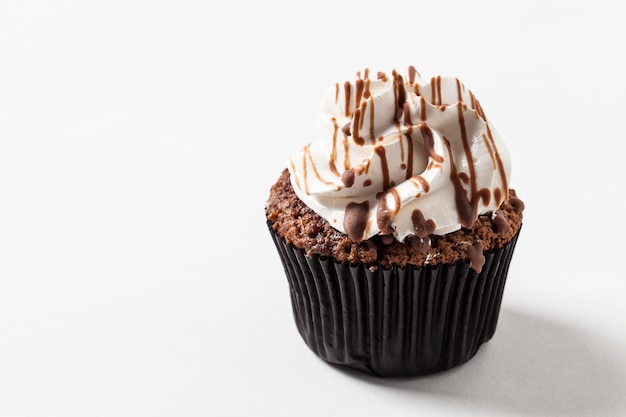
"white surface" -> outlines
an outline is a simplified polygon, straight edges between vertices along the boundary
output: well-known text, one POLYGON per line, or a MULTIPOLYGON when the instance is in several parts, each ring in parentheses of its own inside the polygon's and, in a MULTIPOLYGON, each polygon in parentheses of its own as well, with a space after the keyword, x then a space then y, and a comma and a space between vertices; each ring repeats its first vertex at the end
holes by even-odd
POLYGON ((79 1, 0 2, 0 417, 53 416, 416 416, 626 416, 626 310, 623 259, 624 213, 620 202, 624 172, 626 66, 623 61, 624 19, 612 2, 478 2, 357 2, 341 5, 330 2, 292 3, 244 1, 212 6, 211 2, 79 1), (512 183, 526 203, 525 226, 512 264, 496 336, 469 363, 452 371, 426 378, 381 380, 327 366, 309 351, 295 330, 283 270, 264 225, 263 206, 269 189, 289 155, 310 139, 324 89, 366 67, 386 70, 413 64, 425 75, 456 75, 473 91, 510 146, 514 164, 512 183))

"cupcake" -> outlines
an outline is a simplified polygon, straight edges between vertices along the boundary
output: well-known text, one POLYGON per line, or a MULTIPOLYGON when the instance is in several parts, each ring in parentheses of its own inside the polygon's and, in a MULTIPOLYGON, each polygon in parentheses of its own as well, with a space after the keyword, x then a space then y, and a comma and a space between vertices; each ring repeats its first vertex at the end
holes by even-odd
POLYGON ((334 84, 323 97, 319 136, 290 157, 271 190, 265 208, 267 224, 288 280, 295 325, 308 347, 326 362, 358 369, 380 376, 416 376, 442 371, 468 361, 495 332, 509 266, 522 223, 524 204, 509 185, 511 166, 508 149, 471 91, 459 79, 441 76, 424 79, 413 66, 405 72, 358 72, 354 80, 334 84))

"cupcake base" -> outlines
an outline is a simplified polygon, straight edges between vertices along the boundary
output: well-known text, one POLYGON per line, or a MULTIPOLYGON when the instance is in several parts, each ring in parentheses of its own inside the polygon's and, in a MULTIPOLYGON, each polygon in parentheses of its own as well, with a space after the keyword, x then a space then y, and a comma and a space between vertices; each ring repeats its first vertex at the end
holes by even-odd
POLYGON ((442 371, 465 363, 475 355, 481 344, 491 339, 495 332, 510 262, 519 233, 503 247, 485 253, 485 262, 480 273, 476 273, 467 262, 445 265, 370 270, 363 264, 338 263, 333 258, 324 258, 317 255, 307 256, 304 251, 286 243, 268 224, 270 233, 277 248, 288 280, 294 318, 299 332, 310 349, 325 361, 361 370, 380 376, 418 376, 442 371))

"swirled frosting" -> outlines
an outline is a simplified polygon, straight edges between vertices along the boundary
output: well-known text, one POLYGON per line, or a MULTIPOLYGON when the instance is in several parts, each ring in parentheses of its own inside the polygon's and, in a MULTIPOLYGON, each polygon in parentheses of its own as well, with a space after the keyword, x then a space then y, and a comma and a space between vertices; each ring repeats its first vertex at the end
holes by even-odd
POLYGON ((438 76, 423 80, 414 67, 409 67, 406 75, 393 70, 389 75, 379 71, 374 77, 368 69, 358 73, 355 80, 335 84, 325 95, 322 107, 319 139, 308 144, 290 158, 288 166, 293 187, 299 198, 334 227, 358 242, 378 234, 392 235, 401 242, 411 234, 423 239, 432 234, 442 235, 472 225, 479 215, 496 210, 508 197, 508 183, 510 175, 510 158, 504 143, 487 118, 476 97, 457 78, 438 76))

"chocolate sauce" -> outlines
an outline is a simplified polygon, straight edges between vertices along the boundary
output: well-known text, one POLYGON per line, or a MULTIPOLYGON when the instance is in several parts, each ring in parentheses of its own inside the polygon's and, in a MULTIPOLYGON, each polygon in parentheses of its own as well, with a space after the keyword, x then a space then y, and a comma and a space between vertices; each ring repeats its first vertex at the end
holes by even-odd
POLYGON ((405 135, 407 142, 407 163, 403 167, 406 171, 405 178, 408 179, 412 176, 413 170, 413 166, 414 158, 413 151, 414 145, 412 135, 412 127, 409 127, 405 135))
POLYGON ((389 173, 389 169, 387 160, 386 155, 385 148, 381 146, 375 146, 374 151, 379 157, 381 161, 381 168, 383 179, 383 191, 385 191, 391 187, 390 182, 389 173))
POLYGON ((329 163, 329 168, 333 174, 338 176, 340 175, 335 162, 337 154, 337 143, 338 127, 336 119, 334 117, 330 119, 332 120, 333 125, 332 148, 329 163))
POLYGON ((514 209, 517 213, 522 213, 525 208, 525 206, 522 200, 521 200, 515 196, 511 196, 509 199, 509 203, 514 209))
POLYGON ((424 97, 422 96, 420 96, 420 120, 422 121, 426 121, 427 118, 426 113, 426 101, 424 97))
POLYGON ((394 123, 398 123, 403 113, 404 109, 404 104, 406 100, 406 94, 403 77, 398 73, 394 69, 393 73, 394 80, 394 93, 396 104, 396 111, 394 119, 394 123))
POLYGON ((380 193, 377 196, 378 201, 376 217, 377 217, 377 225, 380 230, 380 233, 385 234, 391 232, 390 224, 393 217, 397 212, 397 210, 400 206, 400 197, 395 189, 390 189, 388 193, 380 193), (387 195, 391 195, 394 199, 394 209, 392 209, 388 206, 386 201, 387 195))
POLYGON ((510 230, 510 226, 508 222, 505 214, 500 210, 496 210, 494 213, 493 223, 495 227, 497 233, 505 233, 509 231, 510 230))
POLYGON ((405 127, 408 127, 413 125, 411 114, 411 108, 409 103, 405 102, 402 106, 403 106, 403 122, 405 127))
POLYGON ((351 126, 351 122, 347 122, 342 128, 342 133, 346 136, 351 136, 350 128, 351 126))
POLYGON ((420 238, 416 236, 413 237, 409 239, 412 247, 418 251, 420 253, 426 253, 431 247, 430 239, 422 238, 420 238))
POLYGON ((485 262, 485 258, 483 252, 483 246, 482 242, 478 241, 473 245, 468 247, 468 256, 470 263, 470 268, 479 273, 480 273, 485 262))
POLYGON ((500 188, 498 187, 496 187, 493 191, 495 204, 496 203, 499 206, 501 204, 502 200, 502 192, 500 188))
POLYGON ((435 161, 440 163, 444 161, 443 157, 435 152, 434 147, 434 137, 431 129, 427 124, 423 123, 418 125, 423 138, 424 147, 429 157, 435 161))
POLYGON ((370 118, 370 124, 369 128, 371 143, 375 144, 376 140, 375 125, 375 104, 374 99, 370 100, 371 105, 370 118))
POLYGON ((329 168, 334 175, 340 176, 340 174, 336 166, 334 158, 333 158, 329 160, 329 168))
MULTIPOLYGON (((411 181, 412 181, 427 194, 430 190, 430 185, 428 181, 420 175, 419 174, 411 177, 411 181)), ((422 193, 418 193, 417 197, 422 193)))
POLYGON ((364 83, 363 79, 357 79, 355 83, 355 106, 358 106, 361 101, 364 89, 364 83))
POLYGON ((436 227, 436 223, 431 219, 425 219, 424 215, 419 209, 415 209, 412 213, 411 218, 416 236, 423 239, 427 237, 435 231, 436 227))
MULTIPOLYGON (((349 188, 353 186, 355 181, 356 176, 368 171, 370 166, 370 161, 367 159, 361 163, 353 167, 346 169, 342 175, 341 174, 341 179, 345 186, 349 188)), ((364 182, 370 182, 366 185, 371 185, 371 180, 368 179, 364 182)))
POLYGON ((344 116, 349 117, 351 113, 350 110, 351 87, 350 82, 346 81, 344 84, 345 101, 345 105, 344 116))
MULTIPOLYGON (((376 142, 376 138, 374 130, 374 122, 373 115, 374 111, 373 106, 373 101, 371 101, 372 105, 372 110, 370 113, 369 130, 370 142, 373 146, 376 142)), ((355 129, 358 135, 360 132, 363 128, 365 121, 365 117, 359 117, 358 122, 355 118, 355 129)), ((363 114, 367 114, 368 101, 363 101, 360 106, 359 111, 360 115, 363 114)), ((359 141, 360 140, 366 141, 363 137, 359 137, 359 141)))
POLYGON ((459 79, 457 77, 456 81, 457 91, 457 101, 463 101, 462 94, 462 85, 459 79))
POLYGON ((431 86, 431 103, 434 105, 441 105, 442 103, 441 90, 441 76, 435 76, 437 77, 432 77, 430 82, 431 86))
POLYGON ((302 163, 303 167, 303 180, 305 187, 305 193, 309 194, 307 161, 310 161, 313 172, 318 180, 324 184, 329 185, 333 185, 333 183, 324 179, 319 172, 314 160, 311 154, 310 149, 310 145, 306 145, 303 149, 303 159, 302 163))
POLYGON ((359 128, 361 124, 361 112, 360 108, 354 110, 353 117, 353 121, 355 129, 354 128, 355 131, 352 136, 354 141, 357 145, 361 146, 365 145, 365 139, 359 135, 359 128))
POLYGON ((420 75, 414 66, 409 66, 408 70, 409 76, 409 82, 411 85, 415 83, 416 74, 418 76, 420 75))
POLYGON ((361 203, 351 202, 346 206, 343 226, 347 234, 350 239, 357 242, 362 240, 365 231, 368 225, 370 213, 370 209, 368 201, 365 201, 361 203))
POLYGON ((354 183, 355 179, 355 174, 354 170, 350 169, 349 170, 345 170, 341 176, 341 179, 345 186, 349 188, 350 186, 351 188, 354 183))
MULTIPOLYGON (((501 158, 497 150, 489 124, 485 114, 479 102, 475 97, 471 91, 470 94, 470 98, 472 109, 474 109, 477 113, 485 122, 488 137, 490 141, 485 141, 485 143, 489 143, 491 144, 490 148, 491 152, 495 155, 496 161, 502 184, 502 187, 505 193, 504 200, 508 199, 508 181, 506 176, 506 172, 501 158)), ((501 199, 497 197, 495 201, 497 205, 501 204, 501 199)))
MULTIPOLYGON (((303 183, 304 191, 309 195, 309 180, 339 189, 373 186, 372 177, 357 179, 373 162, 376 169, 376 188, 368 191, 377 193, 378 207, 363 207, 363 203, 351 202, 344 212, 350 219, 345 221, 355 237, 359 231, 369 231, 371 218, 362 214, 376 211, 376 223, 381 234, 390 233, 392 219, 401 211, 401 204, 430 192, 430 176, 414 175, 413 171, 424 167, 416 166, 415 151, 422 157, 428 155, 428 169, 450 169, 449 178, 453 188, 460 227, 471 228, 477 218, 480 204, 500 206, 501 202, 509 199, 508 183, 503 161, 481 106, 472 93, 457 78, 451 79, 435 76, 430 79, 430 100, 420 95, 419 72, 411 65, 405 78, 394 69, 390 78, 383 72, 377 73, 377 79, 387 82, 385 100, 375 102, 372 95, 369 69, 358 73, 356 82, 335 83, 335 102, 339 108, 339 120, 343 119, 342 113, 352 121, 339 127, 335 118, 331 119, 333 125, 332 148, 328 165, 317 165, 308 145, 304 148, 300 165, 302 178, 294 178, 297 184, 303 183), (482 187, 482 177, 478 178, 477 145, 492 157, 479 163, 493 165, 493 171, 499 171, 500 182, 482 187), (384 103, 387 99, 393 103, 393 126, 387 118, 377 138, 375 128, 375 103, 384 103), (450 139, 454 139, 454 155, 445 130, 435 132, 440 123, 453 123, 450 139), (467 130, 475 126, 473 118, 482 118, 484 129, 479 138, 467 130), (395 188, 397 182, 410 181, 415 188, 407 187, 395 188), (440 137, 448 151, 434 150, 440 137), (340 137, 343 145, 343 161, 338 160, 340 153, 340 137), (444 112, 448 106, 452 112, 440 116, 434 109, 444 112), (386 138, 392 146, 388 148, 380 145, 386 138), (368 145, 367 149, 354 151, 354 144, 360 147, 368 145), (357 153, 364 160, 355 167, 357 153), (430 115, 433 129, 426 123, 430 115), (362 155, 371 149, 372 157, 362 155), (424 148, 415 149, 415 141, 424 148), (376 163, 374 155, 378 157, 381 164, 376 163), (456 117, 450 117, 455 110, 456 117)), ((431 229, 439 217, 430 212, 431 219, 426 220, 418 209, 410 214, 416 232, 423 234, 431 229)), ((505 231, 507 221, 495 215, 494 228, 505 231)), ((511 203, 519 211, 523 210, 523 202, 511 199, 511 203)), ((316 152, 316 158, 326 158, 316 152)))
POLYGON ((490 191, 487 187, 480 190, 476 190, 475 177, 471 177, 472 188, 469 199, 461 180, 461 176, 457 171, 454 161, 449 141, 445 139, 445 143, 448 149, 449 156, 451 160, 450 168, 451 166, 450 178, 454 187, 455 195, 455 201, 461 225, 466 228, 471 228, 478 215, 478 202, 482 200, 484 204, 488 204, 490 197, 490 191))

